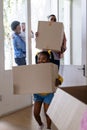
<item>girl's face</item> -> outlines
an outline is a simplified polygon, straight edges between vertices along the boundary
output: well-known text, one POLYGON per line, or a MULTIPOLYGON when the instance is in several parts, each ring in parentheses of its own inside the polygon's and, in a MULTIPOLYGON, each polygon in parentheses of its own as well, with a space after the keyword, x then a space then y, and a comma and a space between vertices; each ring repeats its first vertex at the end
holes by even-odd
POLYGON ((39 54, 38 57, 38 63, 44 63, 49 62, 48 57, 47 59, 46 55, 39 54))

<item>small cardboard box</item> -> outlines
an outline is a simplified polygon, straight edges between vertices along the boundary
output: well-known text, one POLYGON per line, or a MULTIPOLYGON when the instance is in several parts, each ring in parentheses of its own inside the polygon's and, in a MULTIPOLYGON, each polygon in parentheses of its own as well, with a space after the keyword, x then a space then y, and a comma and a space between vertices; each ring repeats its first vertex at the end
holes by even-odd
POLYGON ((43 93, 52 92, 54 90, 55 84, 55 79, 58 78, 58 69, 57 65, 56 65, 52 63, 43 63, 39 64, 32 65, 28 65, 13 67, 13 81, 14 93, 17 94, 22 94, 37 93, 43 93))
POLYGON ((38 37, 36 39, 36 48, 41 49, 49 49, 59 51, 61 51, 61 48, 63 40, 64 34, 64 30, 63 23, 59 22, 51 22, 43 21, 39 21, 38 24, 38 37))
POLYGON ((59 130, 80 130, 81 122, 83 115, 83 114, 87 109, 87 104, 86 106, 87 100, 87 86, 82 88, 82 86, 78 86, 78 87, 75 88, 75 87, 60 88, 58 88, 52 101, 47 112, 47 113, 51 119, 58 129, 59 130), (85 102, 84 104, 82 101, 84 101, 85 102), (81 98, 80 99, 80 100, 77 99, 81 98), (72 95, 74 96, 71 96, 72 95))

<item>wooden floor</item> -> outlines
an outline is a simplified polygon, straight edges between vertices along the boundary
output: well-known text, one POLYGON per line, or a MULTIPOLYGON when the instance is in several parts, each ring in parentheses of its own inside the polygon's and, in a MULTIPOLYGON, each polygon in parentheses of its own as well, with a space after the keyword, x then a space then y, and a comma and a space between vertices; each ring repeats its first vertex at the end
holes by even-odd
MULTIPOLYGON (((31 107, 28 107, 19 111, 16 112, 8 115, 1 118, 0 119, 0 130, 38 130, 38 125, 35 120, 33 116, 33 106, 29 106, 31 107)), ((44 120, 45 126, 46 124, 44 114, 42 109, 41 115, 43 122, 44 120)), ((57 129, 52 123, 52 130, 57 130, 57 129)))

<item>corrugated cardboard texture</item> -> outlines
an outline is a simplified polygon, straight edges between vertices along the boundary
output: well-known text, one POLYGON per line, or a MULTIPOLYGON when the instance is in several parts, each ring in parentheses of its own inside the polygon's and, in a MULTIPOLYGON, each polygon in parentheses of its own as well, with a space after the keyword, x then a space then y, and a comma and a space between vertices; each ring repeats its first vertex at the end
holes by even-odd
POLYGON ((58 76, 58 69, 57 65, 50 63, 43 63, 39 64, 32 65, 28 65, 13 67, 13 81, 14 93, 17 94, 22 94, 37 93, 43 93, 52 92, 55 86, 55 80, 58 76))
POLYGON ((52 101, 47 112, 47 113, 58 129, 59 130, 80 130, 81 120, 84 112, 87 108, 87 105, 83 103, 69 94, 62 90, 58 88, 52 101))
POLYGON ((60 51, 61 50, 62 40, 63 42, 64 30, 63 23, 57 22, 51 22, 43 21, 39 21, 38 26, 38 36, 36 40, 36 48, 41 49, 48 49, 60 51))

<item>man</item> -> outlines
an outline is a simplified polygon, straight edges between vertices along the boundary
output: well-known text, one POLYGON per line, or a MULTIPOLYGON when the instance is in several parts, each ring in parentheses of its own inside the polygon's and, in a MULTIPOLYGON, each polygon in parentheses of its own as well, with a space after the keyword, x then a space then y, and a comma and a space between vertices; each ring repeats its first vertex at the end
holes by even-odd
POLYGON ((25 41, 21 38, 20 33, 21 33, 21 29, 20 22, 18 21, 14 21, 11 23, 11 27, 12 31, 14 31, 13 35, 12 36, 14 51, 14 55, 15 61, 17 65, 26 65, 26 46, 25 41))

